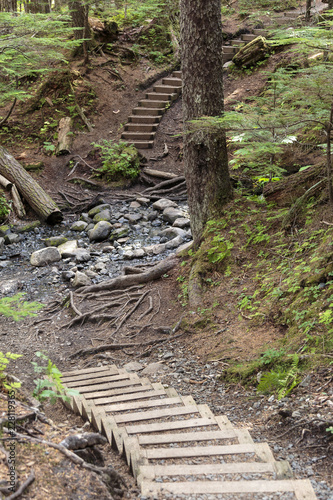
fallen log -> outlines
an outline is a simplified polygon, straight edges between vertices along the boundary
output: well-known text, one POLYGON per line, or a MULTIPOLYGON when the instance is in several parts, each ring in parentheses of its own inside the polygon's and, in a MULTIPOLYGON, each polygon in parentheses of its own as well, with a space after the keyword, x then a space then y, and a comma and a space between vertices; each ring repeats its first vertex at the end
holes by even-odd
POLYGON ((71 148, 73 140, 73 135, 71 131, 72 121, 71 117, 65 117, 60 120, 58 128, 58 141, 55 152, 57 156, 68 154, 71 152, 71 148))
POLYGON ((18 191, 40 218, 50 224, 56 224, 62 220, 63 216, 60 210, 52 199, 9 152, 4 148, 0 146, 0 174, 16 185, 18 191))
POLYGON ((10 191, 13 185, 10 181, 1 175, 0 176, 0 185, 5 189, 9 191, 10 191))
POLYGON ((264 59, 270 52, 270 48, 266 41, 265 37, 259 36, 251 41, 239 50, 235 56, 233 57, 232 62, 237 66, 246 68, 252 66, 258 62, 264 59))

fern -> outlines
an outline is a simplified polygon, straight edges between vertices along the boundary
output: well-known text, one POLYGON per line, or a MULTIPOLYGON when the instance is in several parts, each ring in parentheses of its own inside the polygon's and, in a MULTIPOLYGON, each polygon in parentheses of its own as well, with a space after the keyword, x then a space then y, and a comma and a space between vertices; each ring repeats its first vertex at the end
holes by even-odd
POLYGON ((32 302, 22 301, 23 293, 19 293, 11 297, 5 297, 0 300, 0 315, 3 315, 7 317, 12 317, 16 322, 28 316, 36 316, 36 311, 45 306, 37 302, 32 302))
POLYGON ((276 394, 279 400, 286 396, 298 385, 299 381, 299 357, 296 353, 292 357, 292 362, 291 367, 287 370, 275 371, 271 371, 263 374, 258 385, 257 389, 258 393, 269 394, 273 393, 276 394))

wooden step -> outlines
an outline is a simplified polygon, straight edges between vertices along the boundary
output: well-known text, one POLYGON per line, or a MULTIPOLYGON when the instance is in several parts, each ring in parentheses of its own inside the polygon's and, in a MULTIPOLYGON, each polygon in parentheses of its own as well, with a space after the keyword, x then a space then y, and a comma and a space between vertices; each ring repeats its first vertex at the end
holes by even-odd
POLYGON ((175 100, 178 96, 178 94, 176 93, 171 94, 165 93, 150 92, 145 95, 146 99, 152 100, 155 101, 170 101, 175 100))
POLYGON ((154 100, 154 101, 146 99, 147 100, 143 100, 139 101, 139 106, 145 108, 165 108, 168 103, 168 101, 166 101, 154 100))
POLYGON ((155 85, 153 88, 154 92, 161 93, 165 93, 169 94, 176 93, 180 94, 182 89, 182 87, 180 86, 174 86, 166 85, 160 84, 162 85, 155 85))
POLYGON ((223 54, 223 63, 225 63, 232 60, 234 56, 234 54, 230 53, 226 53, 228 54, 223 54))
POLYGON ((242 40, 248 43, 249 42, 253 40, 258 37, 254 34, 242 34, 241 37, 242 40))
POLYGON ((138 123, 147 124, 156 124, 158 125, 162 117, 161 115, 152 116, 148 116, 130 115, 128 119, 129 121, 129 123, 135 123, 140 124, 138 123))
POLYGON ((152 149, 154 144, 154 141, 150 141, 132 140, 127 140, 128 143, 132 144, 138 149, 152 149))
POLYGON ((125 140, 130 140, 149 141, 153 141, 155 136, 155 132, 124 132, 121 134, 121 138, 125 140))
POLYGON ((234 46, 223 46, 222 49, 223 54, 230 54, 228 53, 234 54, 236 53, 238 49, 234 46))
POLYGON ((148 390, 152 390, 154 388, 147 378, 138 378, 136 379, 131 379, 125 383, 120 386, 113 388, 109 389, 105 389, 99 390, 99 387, 94 387, 93 391, 84 394, 85 399, 88 400, 93 399, 95 404, 99 404, 100 399, 106 398, 114 396, 127 394, 131 394, 142 391, 148 390))
POLYGON ((111 370, 115 373, 113 374, 118 374, 120 370, 114 365, 110 365, 110 366, 99 367, 76 370, 65 372, 63 372, 62 377, 62 382, 65 382, 67 378, 68 379, 71 380, 77 378, 81 379, 85 379, 85 376, 91 374, 97 375, 98 372, 110 371, 111 370))
POLYGON ((142 123, 136 124, 129 123, 125 125, 125 129, 126 131, 137 132, 149 132, 156 131, 158 126, 157 124, 144 124, 142 123))
POLYGON ((257 36, 261 36, 266 37, 269 33, 269 31, 264 29, 253 29, 253 34, 257 36))
MULTIPOLYGON (((141 107, 134 108, 132 111, 133 115, 147 116, 151 117, 152 116, 161 115, 165 112, 165 108, 161 108, 155 107, 157 108, 151 108, 140 106, 141 107)), ((143 101, 146 102, 148 101, 143 101)))
POLYGON ((141 485, 141 492, 143 496, 158 495, 159 493, 176 495, 211 494, 225 495, 232 494, 254 494, 259 493, 263 494, 274 493, 293 492, 297 500, 315 500, 316 498, 310 480, 307 479, 303 480, 255 480, 233 481, 197 481, 164 483, 155 483, 151 481, 143 481, 141 485))
POLYGON ((162 85, 181 88, 182 86, 182 79, 180 78, 171 77, 167 77, 162 79, 162 85))
POLYGON ((172 73, 172 77, 174 78, 178 78, 181 79, 182 77, 182 72, 180 71, 175 71, 172 73))
POLYGON ((242 40, 232 40, 231 42, 232 46, 236 47, 240 47, 245 45, 245 42, 242 40))

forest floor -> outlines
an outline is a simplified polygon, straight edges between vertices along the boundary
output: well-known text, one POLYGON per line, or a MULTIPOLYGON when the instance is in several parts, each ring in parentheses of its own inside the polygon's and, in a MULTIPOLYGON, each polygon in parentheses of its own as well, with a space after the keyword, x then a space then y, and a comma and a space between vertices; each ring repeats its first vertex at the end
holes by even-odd
MULTIPOLYGON (((164 371, 154 376, 154 380, 175 387, 182 395, 191 394, 199 403, 207 403, 216 414, 227 414, 233 424, 248 428, 255 440, 268 441, 277 459, 288 459, 292 464, 296 477, 313 479, 318 497, 326 500, 333 499, 332 466, 332 445, 315 419, 331 419, 333 366, 319 366, 305 376, 302 384, 281 404, 273 397, 258 395, 253 385, 245 388, 238 382, 226 384, 223 380, 223 371, 236 362, 241 364, 257 358, 285 334, 285 329, 270 322, 257 326, 238 312, 238 298, 250 282, 251 271, 240 266, 238 276, 214 275, 215 286, 207 286, 201 310, 191 311, 187 303, 182 280, 186 270, 180 260, 178 265, 163 278, 149 285, 152 295, 163 297, 150 328, 129 339, 140 346, 100 355, 70 358, 77 350, 90 347, 95 336, 107 341, 110 330, 102 326, 97 329, 87 324, 65 328, 71 313, 66 309, 59 309, 55 317, 37 327, 33 318, 18 322, 0 316, 1 350, 24 354, 21 358, 11 364, 11 372, 21 380, 25 393, 32 393, 34 376, 31 365, 34 352, 45 349, 47 337, 48 355, 61 371, 112 363, 121 366, 131 361, 138 361, 144 366, 157 361, 163 363, 164 371), (179 330, 180 336, 159 346, 155 341, 161 339, 160 325, 171 328, 183 317, 187 318, 179 330)), ((77 73, 77 88, 92 89, 96 95, 88 109, 88 116, 94 126, 92 133, 82 128, 76 135, 71 155, 58 157, 46 155, 42 147, 25 141, 32 116, 36 130, 52 117, 53 109, 47 104, 30 115, 21 107, 12 117, 8 137, 16 127, 21 128, 21 139, 12 134, 12 142, 7 147, 23 165, 43 161, 45 168, 36 178, 43 188, 53 196, 66 187, 70 162, 77 154, 88 162, 92 143, 105 139, 119 140, 122 126, 149 86, 160 77, 161 69, 152 67, 147 59, 141 58, 134 64, 117 64, 118 78, 107 72, 107 56, 95 55, 87 68, 73 62, 71 70, 77 73)), ((95 475, 71 463, 57 451, 46 446, 19 443, 17 450, 17 469, 22 482, 34 468, 36 479, 22 498, 47 499, 108 499, 110 494, 95 475)), ((146 166, 179 175, 183 174, 181 129, 182 125, 181 98, 164 115, 158 130, 153 149, 142 152, 147 159, 146 166), (170 153, 158 162, 151 160, 163 152, 166 144, 170 153)), ((228 74, 224 78, 226 106, 230 107, 236 101, 242 101, 261 92, 267 79, 265 71, 271 71, 290 55, 278 53, 269 58, 265 67, 246 75, 228 74)), ((23 425, 47 441, 59 442, 75 429, 81 429, 84 423, 58 402, 54 405, 44 404, 44 411, 55 427, 38 421, 23 425)), ((123 459, 106 445, 101 449, 106 463, 111 464, 123 478, 127 486, 124 498, 140 499, 139 491, 123 459)), ((285 162, 291 174, 295 165, 300 166, 322 162, 319 152, 308 154, 294 148, 286 155, 285 162)), ((61 96, 61 86, 51 85, 43 97, 61 96)), ((133 331, 124 329, 113 340, 120 343, 128 340, 133 331)), ((141 191, 146 187, 143 183, 126 189, 126 194, 141 191)), ((90 171, 81 164, 76 174, 87 176, 90 171)), ((38 321, 49 318, 45 309, 38 314, 38 321)), ((325 221, 333 223, 333 215, 325 212, 325 221)), ((254 254, 248 258, 255 265, 258 256, 254 254)), ((7 470, 3 465, 0 475, 7 470)), ((230 32, 236 27, 230 24, 230 32)))

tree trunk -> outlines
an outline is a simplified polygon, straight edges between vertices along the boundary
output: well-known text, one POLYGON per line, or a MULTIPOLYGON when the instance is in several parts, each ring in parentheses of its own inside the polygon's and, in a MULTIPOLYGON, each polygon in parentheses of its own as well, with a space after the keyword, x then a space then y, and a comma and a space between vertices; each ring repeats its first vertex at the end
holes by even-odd
POLYGON ((72 25, 75 29, 74 32, 74 36, 76 40, 83 40, 82 45, 84 57, 84 62, 87 63, 88 61, 88 48, 87 39, 91 38, 91 33, 88 20, 89 5, 86 3, 82 3, 81 0, 77 0, 69 2, 69 8, 72 20, 72 25))
POLYGON ((270 52, 270 48, 266 41, 264 37, 260 36, 251 41, 239 50, 232 60, 233 63, 238 66, 247 68, 252 66, 258 62, 264 59, 269 52, 270 52))
POLYGON ((63 217, 61 212, 52 199, 25 170, 6 149, 0 146, 0 174, 16 185, 21 194, 40 218, 50 224, 55 224, 61 221, 63 217))
POLYGON ((220 131, 205 129, 199 131, 191 132, 191 126, 188 122, 198 117, 222 115, 224 110, 223 77, 221 8, 221 0, 180 0, 181 44, 183 93, 184 143, 184 154, 185 172, 192 231, 195 248, 199 245, 206 222, 220 214, 223 205, 232 198, 232 189, 229 175, 225 134, 220 131))
POLYGON ((65 117, 60 120, 58 128, 58 141, 55 152, 57 156, 71 153, 71 148, 73 140, 73 133, 71 132, 72 122, 71 117, 65 117))

